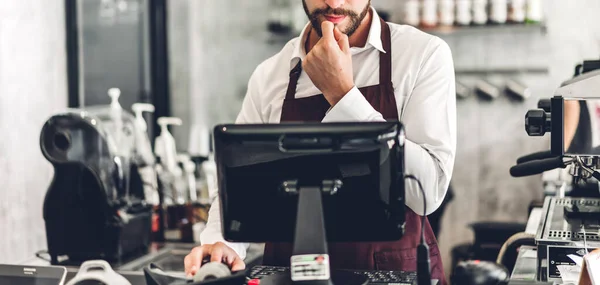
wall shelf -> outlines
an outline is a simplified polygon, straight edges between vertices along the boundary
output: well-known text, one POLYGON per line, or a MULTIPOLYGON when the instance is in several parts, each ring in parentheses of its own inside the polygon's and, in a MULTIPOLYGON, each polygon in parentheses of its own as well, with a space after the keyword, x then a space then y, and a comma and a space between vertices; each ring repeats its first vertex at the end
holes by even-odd
POLYGON ((503 33, 515 34, 516 33, 539 33, 543 35, 547 34, 547 27, 544 22, 537 24, 513 24, 491 25, 485 25, 479 26, 475 25, 467 26, 444 26, 433 28, 419 28, 423 31, 430 34, 442 37, 443 36, 466 35, 481 35, 503 33))
POLYGON ((533 67, 511 68, 461 68, 457 67, 455 70, 456 75, 470 76, 493 75, 513 75, 518 74, 541 75, 545 75, 549 74, 549 68, 541 66, 539 67, 533 67))

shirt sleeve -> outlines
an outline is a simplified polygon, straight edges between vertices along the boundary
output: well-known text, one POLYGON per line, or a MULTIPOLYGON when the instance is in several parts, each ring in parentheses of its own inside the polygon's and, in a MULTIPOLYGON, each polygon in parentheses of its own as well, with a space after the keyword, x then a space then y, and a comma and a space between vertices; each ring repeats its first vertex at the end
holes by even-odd
MULTIPOLYGON (((451 52, 447 44, 438 38, 434 38, 428 46, 425 57, 421 64, 414 88, 408 97, 397 88, 395 94, 397 102, 404 102, 403 108, 399 112, 399 117, 405 128, 406 134, 405 157, 406 173, 417 177, 423 185, 426 201, 424 210, 423 196, 415 180, 406 180, 405 186, 407 206, 420 215, 433 213, 440 205, 444 198, 448 188, 453 169, 456 149, 456 104, 454 67, 451 52)), ((356 86, 328 111, 322 122, 380 121, 384 121, 383 116, 373 108, 356 86)))
MULTIPOLYGON (((200 237, 201 244, 213 244, 217 242, 221 242, 229 246, 243 259, 246 257, 247 249, 250 245, 247 243, 233 243, 225 241, 225 240, 222 234, 222 224, 220 212, 220 205, 219 198, 216 198, 212 203, 210 208, 206 227, 201 234, 200 237)), ((248 84, 248 89, 245 97, 243 101, 241 110, 236 120, 236 124, 262 123, 263 122, 260 109, 260 105, 255 102, 260 102, 256 96, 260 93, 258 84, 260 80, 257 76, 257 72, 255 71, 248 84)))
POLYGON ((428 53, 423 61, 413 90, 407 97, 404 104, 401 120, 406 130, 407 141, 405 147, 405 154, 406 174, 412 174, 421 181, 427 200, 426 209, 423 209, 423 198, 416 180, 406 180, 406 203, 415 213, 428 215, 439 208, 447 192, 453 171, 456 149, 456 99, 454 66, 450 49, 446 43, 438 38, 434 38, 428 46, 428 53))

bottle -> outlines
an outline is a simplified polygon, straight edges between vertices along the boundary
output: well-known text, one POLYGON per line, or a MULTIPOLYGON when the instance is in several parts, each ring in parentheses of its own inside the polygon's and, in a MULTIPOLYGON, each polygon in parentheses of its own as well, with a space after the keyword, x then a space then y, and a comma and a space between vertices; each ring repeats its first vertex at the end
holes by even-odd
POLYGON ((473 0, 472 4, 473 22, 474 24, 479 25, 483 25, 487 24, 488 20, 487 5, 487 0, 473 0))
POLYGON ((451 26, 454 24, 455 20, 455 5, 454 0, 440 0, 439 3, 439 21, 441 25, 446 26, 451 26))
POLYGON ((422 0, 422 5, 421 26, 424 28, 433 28, 437 26, 438 22, 437 5, 437 1, 435 0, 422 0))
POLYGON ((402 18, 403 23, 408 24, 406 25, 418 26, 420 22, 420 5, 418 0, 407 0, 405 3, 404 7, 403 20, 402 18))
POLYGON ((526 23, 538 23, 542 22, 543 18, 543 4, 542 0, 527 0, 527 4, 526 23))
POLYGON ((135 115, 135 150, 137 163, 139 172, 144 185, 145 201, 152 205, 158 205, 160 201, 158 190, 156 171, 154 166, 156 159, 152 150, 152 147, 147 132, 147 124, 143 116, 143 112, 154 112, 155 108, 152 104, 142 103, 133 103, 132 108, 135 115))
POLYGON ((173 173, 177 173, 181 171, 177 164, 177 152, 175 140, 171 133, 169 132, 168 127, 170 125, 175 125, 179 126, 182 125, 182 121, 180 118, 172 117, 160 117, 157 121, 161 129, 161 133, 157 138, 155 142, 155 152, 156 156, 160 158, 162 164, 166 171, 173 173))
POLYGON ((526 0, 511 0, 509 6, 508 20, 512 23, 523 23, 525 22, 526 14, 526 0))
POLYGON ((111 122, 114 124, 113 135, 115 139, 115 143, 118 150, 123 143, 123 139, 120 131, 123 129, 123 122, 122 115, 123 109, 119 102, 119 98, 121 94, 120 88, 111 88, 108 90, 108 94, 111 100, 110 107, 110 112, 111 122))
POLYGON ((489 15, 491 23, 498 24, 505 24, 507 21, 508 16, 508 12, 507 8, 508 8, 507 0, 491 0, 490 3, 490 9, 489 15))
POLYGON ((132 106, 132 110, 135 115, 135 140, 136 152, 143 163, 148 164, 154 164, 155 160, 150 141, 147 134, 147 124, 143 116, 143 112, 154 112, 155 110, 154 105, 145 103, 134 103, 132 106))
POLYGON ((470 25, 472 21, 472 17, 471 10, 472 4, 471 0, 456 0, 456 21, 457 25, 466 26, 470 25))

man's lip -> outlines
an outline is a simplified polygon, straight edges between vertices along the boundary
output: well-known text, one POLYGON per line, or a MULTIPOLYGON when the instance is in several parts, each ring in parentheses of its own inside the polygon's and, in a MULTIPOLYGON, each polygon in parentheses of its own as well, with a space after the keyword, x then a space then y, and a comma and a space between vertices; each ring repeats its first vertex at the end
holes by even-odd
POLYGON ((338 23, 345 19, 346 17, 347 16, 339 15, 325 15, 326 20, 334 23, 338 23))

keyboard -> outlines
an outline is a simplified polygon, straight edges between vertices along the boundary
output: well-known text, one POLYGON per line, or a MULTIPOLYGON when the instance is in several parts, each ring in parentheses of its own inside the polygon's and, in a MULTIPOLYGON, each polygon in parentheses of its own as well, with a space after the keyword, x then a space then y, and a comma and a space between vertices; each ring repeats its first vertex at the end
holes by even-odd
MULTIPOLYGON (((368 285, 412 285, 416 284, 416 272, 392 271, 378 271, 346 270, 346 271, 365 276, 369 279, 368 285)), ((285 273, 289 272, 289 268, 285 267, 263 266, 255 266, 249 272, 249 279, 260 279, 265 276, 280 273, 285 273)))

